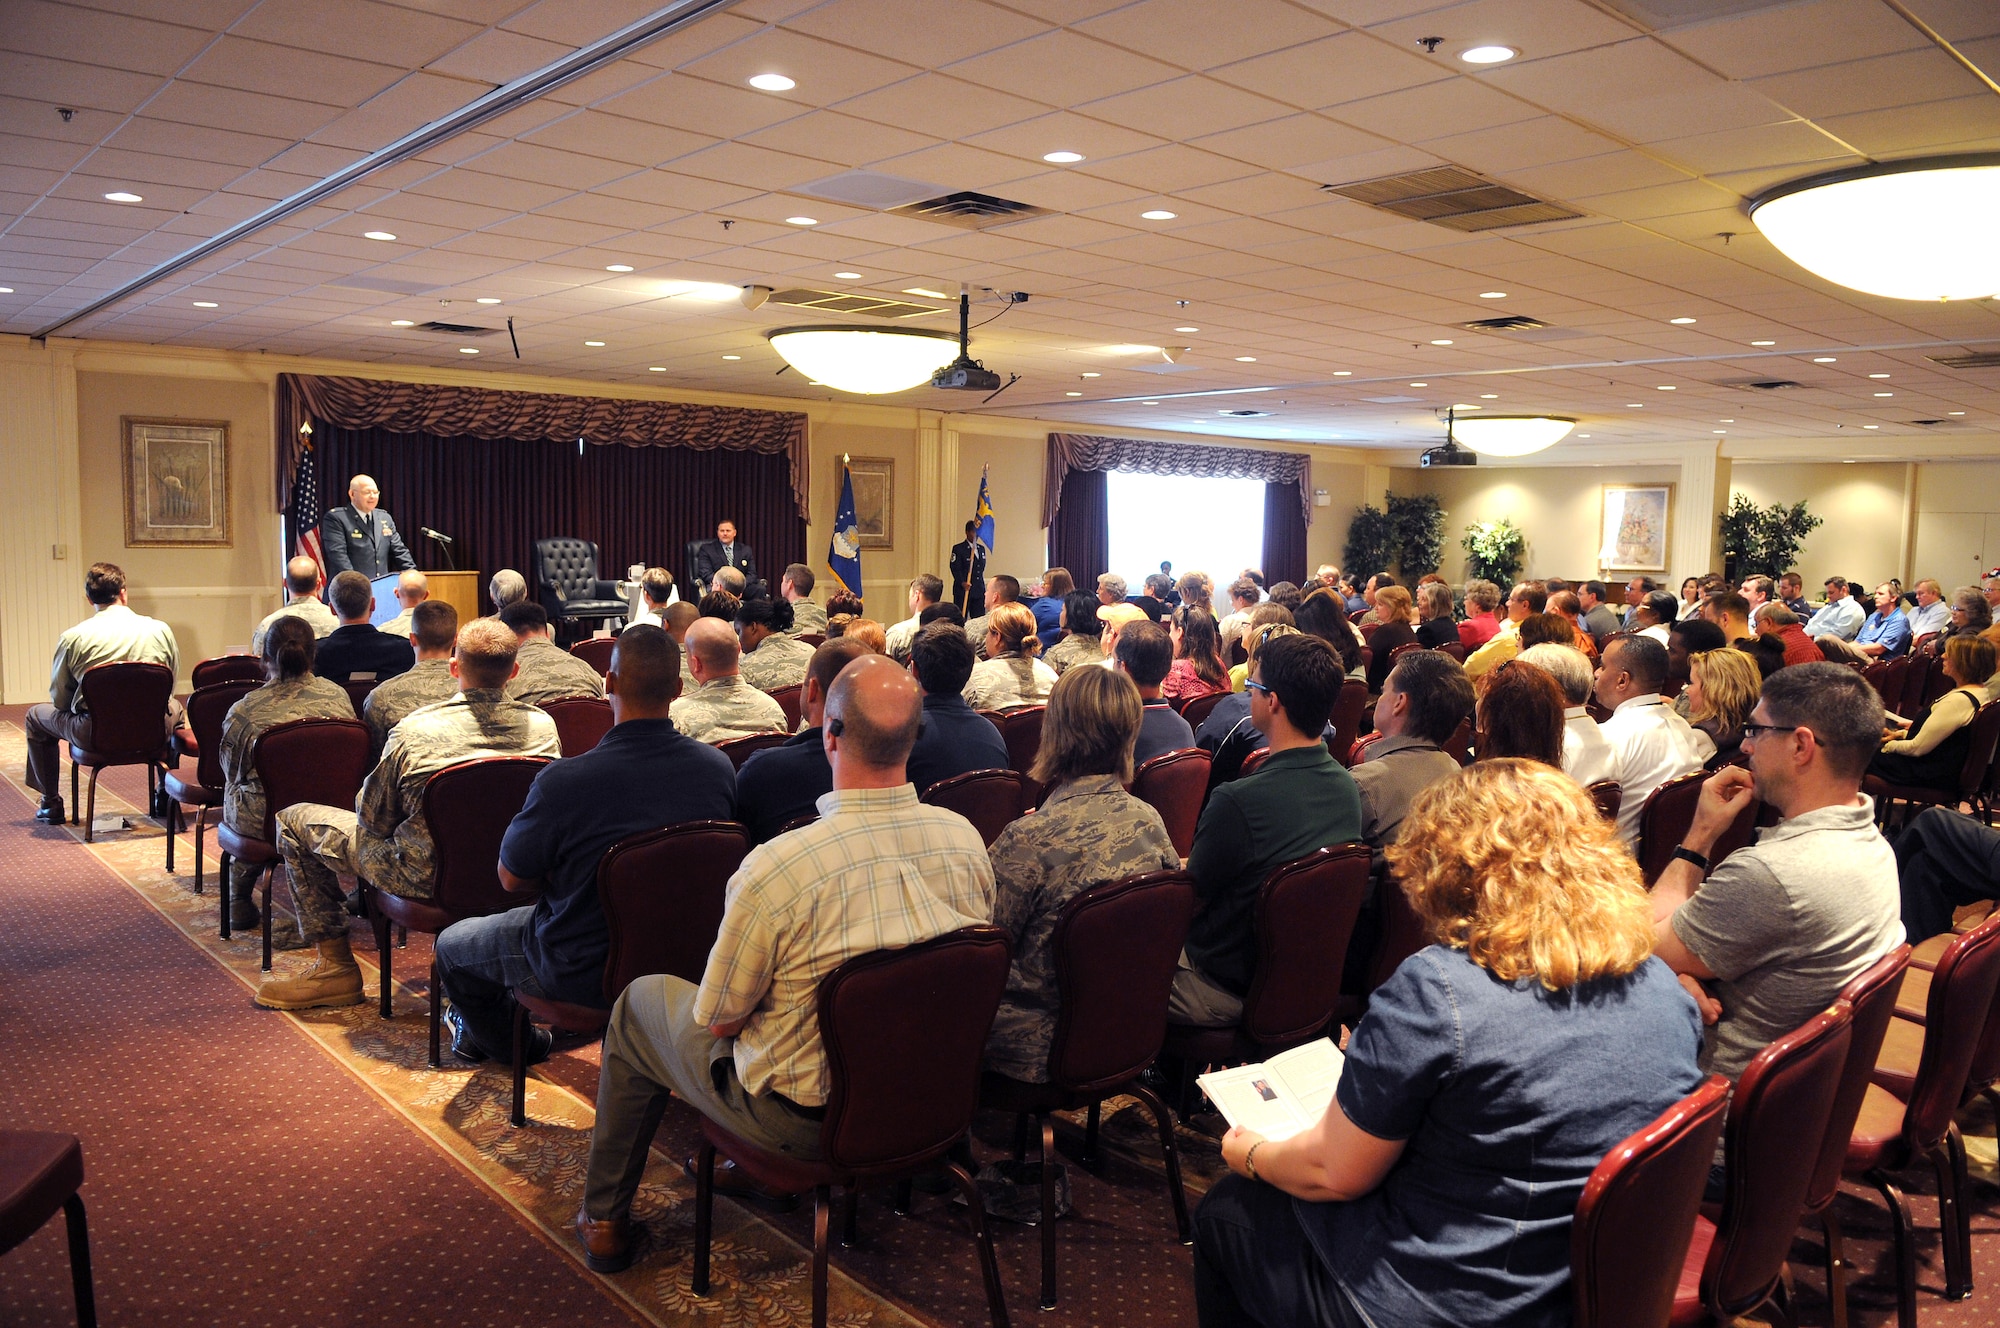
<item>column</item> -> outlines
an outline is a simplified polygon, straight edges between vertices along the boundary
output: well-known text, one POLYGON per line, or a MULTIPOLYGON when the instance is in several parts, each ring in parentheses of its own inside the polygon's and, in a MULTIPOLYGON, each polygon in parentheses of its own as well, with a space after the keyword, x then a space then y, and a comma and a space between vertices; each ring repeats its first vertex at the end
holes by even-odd
POLYGON ((9 705, 46 700, 50 657, 59 634, 87 614, 81 591, 86 563, 81 545, 80 501, 74 357, 69 347, 20 341, 0 344, 0 454, 8 459, 8 483, 0 486, 0 694, 9 705))
MULTIPOLYGON (((951 545, 956 543, 964 516, 953 518, 960 505, 957 500, 959 443, 957 430, 946 426, 942 414, 925 410, 920 414, 917 436, 916 537, 916 571, 945 575, 951 545)), ((968 517, 971 508, 964 504, 968 517)))
POLYGON ((1680 469, 1673 505, 1673 522, 1668 571, 1662 579, 1673 588, 1686 576, 1721 570, 1718 521, 1730 497, 1730 461, 1722 457, 1720 443, 1690 443, 1681 448, 1680 469))

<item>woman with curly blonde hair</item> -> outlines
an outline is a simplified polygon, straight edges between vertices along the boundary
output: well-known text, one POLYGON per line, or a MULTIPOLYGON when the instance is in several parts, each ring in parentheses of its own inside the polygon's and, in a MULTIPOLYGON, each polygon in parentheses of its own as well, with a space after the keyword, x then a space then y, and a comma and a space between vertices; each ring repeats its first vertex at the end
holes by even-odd
POLYGON ((1278 1141, 1233 1128, 1222 1143, 1232 1174, 1211 1190, 1196 1216, 1196 1297, 1201 1324, 1393 1324, 1427 1328, 1473 1323, 1518 1328, 1568 1321, 1571 1216, 1585 1182, 1601 1158, 1698 1085, 1702 1026, 1694 1001, 1652 951, 1650 911, 1636 864, 1579 784, 1536 761, 1483 761, 1419 793, 1387 858, 1434 943, 1406 960, 1374 994, 1349 1043, 1334 1100, 1316 1126, 1278 1141))
POLYGON ((1730 762, 1740 752, 1745 726, 1759 699, 1763 677, 1753 656, 1732 647, 1694 653, 1689 656, 1688 719, 1693 728, 1708 735, 1715 745, 1717 753, 1706 763, 1711 769, 1730 762))

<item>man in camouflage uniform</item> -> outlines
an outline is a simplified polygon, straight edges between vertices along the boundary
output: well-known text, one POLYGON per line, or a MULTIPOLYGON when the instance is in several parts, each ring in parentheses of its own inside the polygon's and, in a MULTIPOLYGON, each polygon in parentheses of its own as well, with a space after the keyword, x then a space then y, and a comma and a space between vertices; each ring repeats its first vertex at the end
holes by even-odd
POLYGON ((433 845, 422 801, 430 776, 461 761, 488 756, 560 756, 556 725, 544 711, 504 696, 503 688, 514 674, 518 640, 505 625, 484 618, 461 629, 451 669, 462 690, 450 700, 410 714, 392 732, 380 761, 363 785, 353 810, 318 804, 298 804, 278 812, 279 847, 289 872, 303 940, 317 947, 316 963, 295 978, 269 977, 255 999, 266 1008, 295 1009, 354 1004, 362 999, 361 979, 347 939, 348 916, 340 874, 357 876, 377 889, 409 898, 430 898, 434 873, 433 845))
POLYGON ((976 658, 985 659, 985 644, 988 626, 993 609, 1003 603, 1020 602, 1020 584, 1017 578, 1006 574, 998 574, 988 581, 985 596, 985 612, 965 623, 964 632, 973 645, 976 658))
POLYGON ((251 642, 251 654, 263 655, 265 637, 271 626, 281 618, 295 616, 303 619, 312 627, 316 638, 323 639, 332 633, 339 625, 337 617, 320 595, 320 566, 309 557, 295 557, 287 563, 285 585, 290 599, 282 607, 264 618, 255 629, 251 642))
MULTIPOLYGON (((223 824, 251 838, 263 837, 267 807, 265 790, 254 765, 255 748, 260 736, 279 725, 306 719, 354 719, 351 701, 344 687, 314 675, 311 668, 317 642, 307 621, 296 616, 275 621, 266 634, 263 654, 268 682, 235 702, 225 716, 218 755, 225 780, 223 824)), ((231 927, 249 929, 261 921, 251 895, 263 867, 238 861, 232 863, 231 927)))
POLYGON ((716 618, 699 618, 687 629, 686 642, 695 689, 673 701, 669 715, 677 731, 711 745, 763 732, 783 732, 787 727, 782 707, 771 696, 749 685, 739 673, 740 647, 731 624, 716 618))
POLYGON ((426 600, 411 610, 412 629, 408 637, 415 651, 416 662, 412 668, 379 684, 369 692, 361 716, 371 730, 373 752, 378 758, 396 724, 417 709, 450 699, 459 689, 449 665, 458 625, 456 607, 441 601, 426 600))
POLYGON ((413 631, 412 616, 416 607, 429 599, 426 575, 414 568, 400 573, 395 599, 402 607, 398 614, 379 628, 381 632, 400 637, 410 636, 413 631))
POLYGON ((501 623, 516 633, 518 641, 517 672, 505 690, 510 698, 533 705, 570 698, 603 698, 603 679, 592 666, 552 642, 546 610, 540 604, 524 601, 509 606, 498 615, 501 623))
POLYGON ((815 582, 815 574, 809 566, 795 562, 787 567, 781 580, 780 596, 792 604, 794 615, 793 625, 788 634, 795 638, 807 634, 825 635, 827 628, 827 616, 825 608, 810 598, 815 582))

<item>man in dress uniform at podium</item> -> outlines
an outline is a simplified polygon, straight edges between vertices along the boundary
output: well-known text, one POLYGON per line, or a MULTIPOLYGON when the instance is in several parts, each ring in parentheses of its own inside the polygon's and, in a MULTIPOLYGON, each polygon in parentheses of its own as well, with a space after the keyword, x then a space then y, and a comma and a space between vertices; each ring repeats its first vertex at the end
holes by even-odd
POLYGON ((415 564, 390 513, 378 510, 379 488, 368 475, 357 475, 350 481, 348 505, 330 510, 320 525, 322 556, 328 581, 343 571, 357 571, 372 581, 388 574, 413 569, 415 564))
POLYGON ((968 521, 965 525, 965 539, 951 548, 949 568, 953 580, 952 603, 959 606, 967 620, 985 613, 986 588, 985 574, 987 550, 977 537, 978 521, 968 521))

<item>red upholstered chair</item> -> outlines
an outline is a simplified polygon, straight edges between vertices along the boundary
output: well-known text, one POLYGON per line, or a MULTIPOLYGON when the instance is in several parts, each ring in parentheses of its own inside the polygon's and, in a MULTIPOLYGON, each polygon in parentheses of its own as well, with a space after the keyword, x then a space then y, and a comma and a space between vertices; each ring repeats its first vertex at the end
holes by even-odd
POLYGON ((819 814, 815 812, 795 818, 781 826, 778 833, 782 835, 815 823, 820 819, 819 814))
POLYGON ((1461 766, 1469 766, 1475 758, 1474 743, 1474 718, 1469 714, 1457 727, 1445 745, 1443 751, 1457 759, 1461 766))
POLYGON ((797 635, 796 639, 815 648, 825 643, 826 637, 820 633, 802 633, 797 635))
POLYGON ((1863 672, 1864 679, 1876 690, 1885 707, 1892 710, 1900 703, 1906 684, 1910 661, 1907 656, 1886 660, 1879 660, 1867 666, 1863 672))
POLYGON ((175 768, 164 776, 164 787, 170 803, 165 866, 169 873, 174 871, 177 835, 184 826, 183 806, 195 806, 195 894, 203 893, 204 872, 203 841, 208 810, 223 806, 225 782, 219 759, 222 731, 227 712, 239 699, 262 685, 258 681, 230 680, 195 689, 184 707, 196 762, 195 775, 186 779, 175 768))
POLYGON ((1042 726, 1046 711, 1045 704, 1010 708, 1001 714, 999 721, 1000 732, 1009 754, 1009 766, 1023 777, 1024 800, 1029 805, 1039 806, 1046 789, 1029 775, 1039 749, 1042 726))
POLYGON ((1393 662, 1410 653, 1428 649, 1420 643, 1416 642, 1409 642, 1394 648, 1390 653, 1390 660, 1393 662))
POLYGON ((0 1131, 0 1254, 5 1254, 38 1232, 59 1209, 65 1214, 72 1281, 78 1328, 95 1328, 96 1318, 85 1208, 78 1192, 85 1178, 82 1145, 76 1137, 60 1133, 0 1131))
MULTIPOLYGON (((1673 859, 1673 854, 1691 827, 1703 783, 1711 776, 1709 771, 1697 771, 1665 782, 1652 793, 1642 809, 1637 857, 1648 889, 1673 859)), ((1762 805, 1754 797, 1717 841, 1709 855, 1712 863, 1720 863, 1727 855, 1750 843, 1762 805)))
POLYGON ((260 685, 265 680, 264 665, 258 656, 245 654, 216 657, 197 662, 191 673, 191 688, 197 691, 205 687, 227 682, 242 681, 260 685))
MULTIPOLYGON (((498 878, 499 848, 506 829, 523 806, 534 778, 550 760, 529 755, 469 759, 437 772, 425 784, 422 809, 434 844, 433 895, 427 899, 406 898, 361 885, 377 948, 381 983, 378 1012, 383 1019, 393 1018, 390 924, 434 935, 463 918, 486 916, 533 902, 533 894, 505 891, 498 878)), ((437 963, 433 956, 428 990, 429 1066, 437 1068, 440 1058, 440 1017, 437 963)))
MULTIPOLYGON (((1089 1108, 1084 1161, 1094 1155, 1100 1104, 1104 1098, 1126 1093, 1141 1100, 1158 1127, 1178 1236, 1184 1245, 1192 1240, 1169 1108, 1138 1077, 1159 1053, 1165 1036, 1168 997, 1194 906, 1194 887, 1184 871, 1159 871, 1108 882, 1077 893, 1063 906, 1051 938, 1059 1010, 1047 1067, 1048 1082, 1034 1083, 987 1071, 982 1078, 981 1106, 1033 1118, 1040 1124, 1041 1220, 1041 1309, 1054 1309, 1057 1302, 1055 1247, 1055 1149, 1051 1112, 1089 1108)), ((1017 1146, 1016 1162, 1026 1150, 1017 1146)))
POLYGON ((1339 761, 1349 751, 1361 731, 1362 724, 1369 711, 1367 683, 1350 678, 1345 681, 1331 711, 1329 721, 1335 732, 1329 740, 1329 749, 1339 761))
POLYGON ((1009 1322, 981 1197, 971 1177, 946 1155, 968 1129, 977 1108, 981 1053, 1005 984, 1012 948, 1004 931, 977 925, 902 949, 869 953, 846 962, 820 982, 817 995, 818 1026, 828 1063, 830 1085, 821 1137, 822 1161, 805 1161, 765 1151, 705 1119, 697 1170, 692 1294, 709 1296, 714 1162, 718 1148, 754 1181, 785 1194, 814 1191, 815 1215, 811 1281, 812 1324, 824 1328, 827 1314, 827 1265, 831 1186, 842 1185, 848 1196, 843 1244, 853 1241, 854 1191, 864 1181, 898 1180, 940 1163, 966 1200, 966 1217, 976 1240, 992 1322, 1002 1328, 1009 1322))
POLYGON ((1469 651, 1461 642, 1447 642, 1437 648, 1443 653, 1447 654, 1462 665, 1469 656, 1469 651))
POLYGON ((362 714, 368 696, 381 680, 377 678, 359 678, 351 677, 340 684, 347 692, 354 712, 357 717, 362 714))
POLYGON ((1239 767, 1238 774, 1239 779, 1254 774, 1270 756, 1272 750, 1267 746, 1257 748, 1245 756, 1239 767))
POLYGON ((776 689, 768 693, 782 708, 786 721, 786 730, 788 734, 797 731, 802 717, 802 702, 803 684, 795 684, 790 686, 776 689))
POLYGON ((544 702, 539 706, 555 721, 562 755, 572 757, 591 751, 614 725, 614 717, 609 700, 596 697, 571 697, 544 702))
POLYGON ((1622 803, 1622 791, 1620 783, 1615 780, 1601 780, 1591 783, 1586 789, 1600 813, 1607 821, 1615 823, 1622 803))
POLYGON ((1381 740, 1382 734, 1372 731, 1357 738, 1344 756, 1336 753, 1343 765, 1351 769, 1364 763, 1372 746, 1381 740))
POLYGON ((251 751, 251 761, 266 792, 266 819, 254 838, 220 824, 216 837, 221 854, 219 901, 221 938, 231 937, 229 876, 232 859, 257 866, 262 918, 262 970, 269 971, 272 959, 271 902, 275 866, 281 861, 276 841, 276 812, 300 803, 317 803, 351 809, 373 763, 370 732, 357 720, 305 719, 276 726, 262 734, 251 751))
POLYGON ((1199 748, 1189 748, 1164 753, 1142 764, 1136 772, 1131 788, 1132 794, 1158 811, 1178 854, 1185 859, 1191 852, 1195 832, 1206 794, 1211 759, 1209 753, 1199 748))
POLYGON ((511 1124, 525 1126, 526 1029, 531 1022, 541 1022, 570 1033, 601 1034, 620 994, 638 977, 668 973, 699 984, 723 916, 725 887, 750 847, 745 827, 733 822, 707 820, 681 824, 627 838, 607 850, 596 871, 597 891, 606 922, 609 943, 602 985, 603 1007, 584 1006, 514 991, 516 1010, 513 1027, 511 1124))
POLYGON ((1916 660, 1928 659, 1935 654, 1940 636, 1939 632, 1928 632, 1917 637, 1912 641, 1909 658, 1916 660))
POLYGON ((748 759, 757 752, 773 747, 782 746, 792 736, 786 733, 772 732, 755 734, 725 741, 716 745, 720 751, 729 756, 734 766, 739 770, 748 759))
POLYGON ((79 682, 80 697, 91 719, 90 749, 69 742, 71 761, 71 816, 83 809, 87 843, 94 840, 95 794, 101 769, 118 766, 142 765, 147 768, 148 804, 168 757, 169 734, 165 723, 174 682, 173 671, 162 665, 137 662, 101 664, 87 670, 79 682), (88 807, 78 799, 79 768, 91 768, 88 807))
POLYGON ((1573 1328, 1628 1328, 1633 1325, 1667 1324, 1717 1143, 1722 1134, 1731 1085, 1723 1076, 1710 1075, 1695 1091, 1608 1153, 1588 1178, 1576 1208, 1571 1235, 1573 1328))
POLYGON ((972 823, 990 849, 1005 828, 1025 812, 1024 777, 1012 770, 982 770, 964 773, 936 782, 922 796, 922 802, 956 812, 972 823))
POLYGON ((1179 711, 1192 728, 1198 730, 1216 706, 1231 693, 1225 692, 1212 692, 1188 700, 1179 711))
POLYGON ((1958 776, 1957 787, 1949 792, 1927 786, 1894 784, 1872 775, 1864 780, 1863 791, 1877 800, 1879 815, 1886 819, 1896 803, 1906 803, 1906 817, 1909 807, 1917 805, 1940 805, 1954 808, 1964 802, 1979 804, 1983 793, 1990 780, 1996 749, 2000 747, 2000 701, 1989 701, 1979 706, 1972 723, 1971 740, 1958 776))
POLYGON ((1738 1080, 1725 1131, 1725 1194, 1718 1219, 1698 1216, 1669 1321, 1670 1325, 1728 1325, 1770 1300, 1793 1323, 1785 1265, 1840 1087, 1852 1038, 1852 1008, 1839 1002, 1759 1052, 1738 1080))
POLYGON ((612 656, 616 643, 615 637, 591 637, 577 642, 569 648, 569 653, 589 664, 601 677, 608 675, 612 656))

